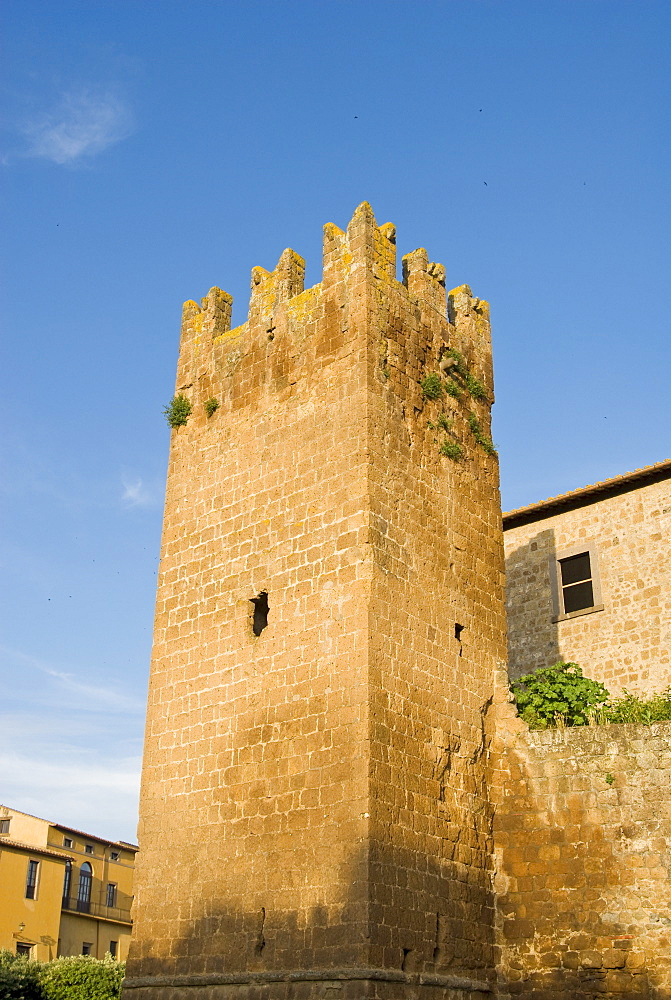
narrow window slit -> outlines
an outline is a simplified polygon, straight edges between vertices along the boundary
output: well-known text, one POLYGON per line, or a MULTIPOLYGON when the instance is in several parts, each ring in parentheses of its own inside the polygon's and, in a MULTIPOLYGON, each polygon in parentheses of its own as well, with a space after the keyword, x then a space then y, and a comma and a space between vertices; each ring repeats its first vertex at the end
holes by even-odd
POLYGON ((257 597, 250 599, 254 607, 252 627, 254 636, 259 636, 268 624, 268 616, 269 610, 268 595, 266 591, 262 591, 257 597))
POLYGON ((401 965, 401 971, 407 973, 415 971, 415 957, 413 949, 403 947, 403 955, 401 965))
POLYGON ((259 920, 257 939, 254 949, 256 956, 260 957, 262 954, 266 944, 266 941, 264 935, 264 928, 266 917, 266 912, 265 907, 261 907, 260 911, 259 920))

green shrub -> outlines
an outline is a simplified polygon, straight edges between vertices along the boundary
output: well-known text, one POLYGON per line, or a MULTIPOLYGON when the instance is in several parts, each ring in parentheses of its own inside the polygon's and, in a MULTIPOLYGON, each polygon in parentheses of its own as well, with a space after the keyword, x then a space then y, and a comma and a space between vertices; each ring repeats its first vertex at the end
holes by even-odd
POLYGON ((450 429, 452 423, 445 413, 441 413, 438 418, 438 426, 446 431, 450 429))
POLYGON ((89 956, 72 956, 60 958, 43 966, 42 979, 42 994, 45 1000, 119 1000, 126 965, 117 961, 108 956, 101 961, 89 956))
POLYGON ((540 669, 521 677, 511 685, 520 716, 533 729, 542 729, 558 725, 575 726, 588 724, 599 707, 608 701, 608 691, 602 683, 584 677, 581 669, 576 663, 560 661, 551 667, 540 669))
POLYGON ((204 407, 208 418, 212 416, 219 406, 219 401, 213 397, 206 400, 204 404, 204 407))
POLYGON ((460 459, 463 453, 463 447, 457 442, 446 439, 441 445, 439 450, 440 454, 455 460, 460 459))
POLYGON ((482 382, 474 376, 469 373, 467 373, 465 377, 465 385, 472 398, 478 400, 485 399, 487 395, 486 389, 482 382))
POLYGON ((18 956, 7 950, 1 950, 0 955, 0 1000, 42 1000, 43 996, 40 981, 40 974, 43 967, 41 963, 18 956))
POLYGON ((485 451, 489 455, 496 455, 496 450, 490 438, 486 436, 482 430, 477 416, 471 411, 468 418, 469 426, 477 442, 485 451))
POLYGON ((624 688, 623 696, 608 703, 603 710, 604 721, 612 723, 636 723, 649 725, 655 722, 671 720, 671 687, 667 687, 664 692, 655 694, 647 698, 642 698, 629 692, 624 688))
POLYGON ((445 390, 448 395, 456 399, 460 399, 462 395, 462 388, 456 383, 451 379, 446 382, 445 386, 445 390))
POLYGON ((431 373, 423 378, 420 384, 422 392, 424 398, 433 400, 441 398, 444 394, 444 389, 442 381, 439 375, 435 373, 431 373))
POLYGON ((455 362, 454 367, 457 372, 462 378, 466 379, 468 375, 468 369, 463 355, 455 348, 450 348, 447 353, 455 362))
POLYGON ((185 425, 189 416, 192 411, 192 405, 188 399, 183 395, 179 394, 174 396, 170 402, 164 409, 164 413, 167 421, 171 428, 175 428, 185 425))

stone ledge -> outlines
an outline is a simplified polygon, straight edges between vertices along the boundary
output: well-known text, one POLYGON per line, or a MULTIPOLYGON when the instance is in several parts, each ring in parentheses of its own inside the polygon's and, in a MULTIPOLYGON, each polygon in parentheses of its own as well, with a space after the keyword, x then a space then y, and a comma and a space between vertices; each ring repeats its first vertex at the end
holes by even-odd
POLYGON ((228 973, 213 973, 187 976, 181 975, 128 978, 123 981, 124 994, 128 990, 152 987, 203 987, 223 985, 261 985, 273 983, 360 981, 390 982, 411 985, 475 991, 491 994, 493 987, 491 983, 454 975, 434 973, 406 973, 394 970, 362 968, 335 969, 286 970, 228 973))

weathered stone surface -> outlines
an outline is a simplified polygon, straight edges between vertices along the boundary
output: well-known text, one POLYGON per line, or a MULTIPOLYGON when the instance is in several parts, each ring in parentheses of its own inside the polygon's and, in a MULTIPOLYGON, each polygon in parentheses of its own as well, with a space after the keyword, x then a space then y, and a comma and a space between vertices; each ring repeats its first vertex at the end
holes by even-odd
POLYGON ((493 966, 492 835, 486 781, 493 671, 504 659, 503 567, 497 460, 488 450, 492 380, 488 308, 463 285, 446 301, 443 270, 419 250, 404 259, 404 284, 396 280, 395 228, 378 225, 364 203, 344 233, 331 224, 325 228, 323 282, 303 292, 303 261, 287 250, 273 273, 254 268, 248 323, 229 331, 230 298, 218 289, 185 308, 177 387, 194 405, 188 424, 172 434, 143 777, 135 935, 125 997, 171 998, 427 997, 484 997, 493 966), (430 399, 420 388, 452 347, 483 390, 430 399), (267 593, 268 625, 255 634, 253 599, 267 593), (370 969, 370 976, 331 983, 328 969, 370 969), (257 979, 212 982, 201 977, 258 973, 257 979), (440 454, 445 441, 460 446, 461 458, 440 454), (220 405, 208 419, 203 403, 213 397, 220 405), (286 972, 303 974, 286 984, 286 972))
MULTIPOLYGON (((272 273, 255 267, 248 322, 230 331, 231 297, 217 288, 184 308, 177 387, 194 405, 190 419, 172 435, 143 778, 135 933, 124 1000, 484 1000, 488 997, 581 1000, 671 997, 671 724, 530 732, 511 706, 504 654, 502 543, 496 462, 488 443, 492 379, 487 306, 464 285, 445 296, 444 271, 420 249, 403 259, 404 283, 396 281, 395 227, 378 225, 364 203, 345 232, 325 226, 323 281, 303 291, 304 262, 288 249, 272 273), (473 390, 450 395, 421 390, 426 377, 463 380, 467 368, 473 390)), ((645 547, 635 526, 631 540, 619 539, 633 566, 645 547)), ((534 569, 529 594, 545 584, 534 569)), ((537 538, 521 540, 531 553, 540 550, 537 538)), ((610 646, 627 636, 613 627, 610 646)))
MULTIPOLYGON (((601 726, 528 733, 526 727, 506 729, 502 722, 493 749, 492 795, 496 803, 495 825, 497 912, 500 995, 549 998, 644 997, 666 1000, 671 994, 671 786, 668 779, 671 750, 671 723, 642 726, 601 726)), ((500 718, 513 713, 501 697, 500 718)))

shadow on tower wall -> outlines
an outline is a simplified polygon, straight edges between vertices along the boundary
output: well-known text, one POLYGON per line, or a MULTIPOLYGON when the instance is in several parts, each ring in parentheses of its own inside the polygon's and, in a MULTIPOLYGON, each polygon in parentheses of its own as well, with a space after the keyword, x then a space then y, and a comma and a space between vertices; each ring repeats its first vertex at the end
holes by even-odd
MULTIPOLYGON (((128 964, 124 1000, 233 1000, 314 1000, 325 997, 342 1000, 487 1000, 494 995, 493 971, 494 911, 490 872, 466 871, 464 864, 446 858, 438 862, 396 845, 373 843, 369 852, 357 847, 342 874, 350 877, 349 898, 337 905, 316 905, 304 910, 282 908, 282 900, 270 898, 256 913, 245 912, 224 899, 206 902, 206 911, 185 922, 181 935, 170 942, 147 937, 135 942, 128 964), (392 896, 405 908, 394 928, 384 921, 382 916, 392 896), (367 871, 373 883, 366 901, 364 884, 356 882, 356 872, 367 871)), ((193 886, 194 910, 198 907, 198 886, 193 886)), ((313 886, 319 884, 320 872, 311 872, 313 886)))
POLYGON ((508 631, 508 659, 510 679, 514 680, 525 673, 552 665, 561 659, 557 624, 552 620, 555 616, 552 574, 556 559, 555 532, 548 528, 506 554, 506 600, 508 631))

